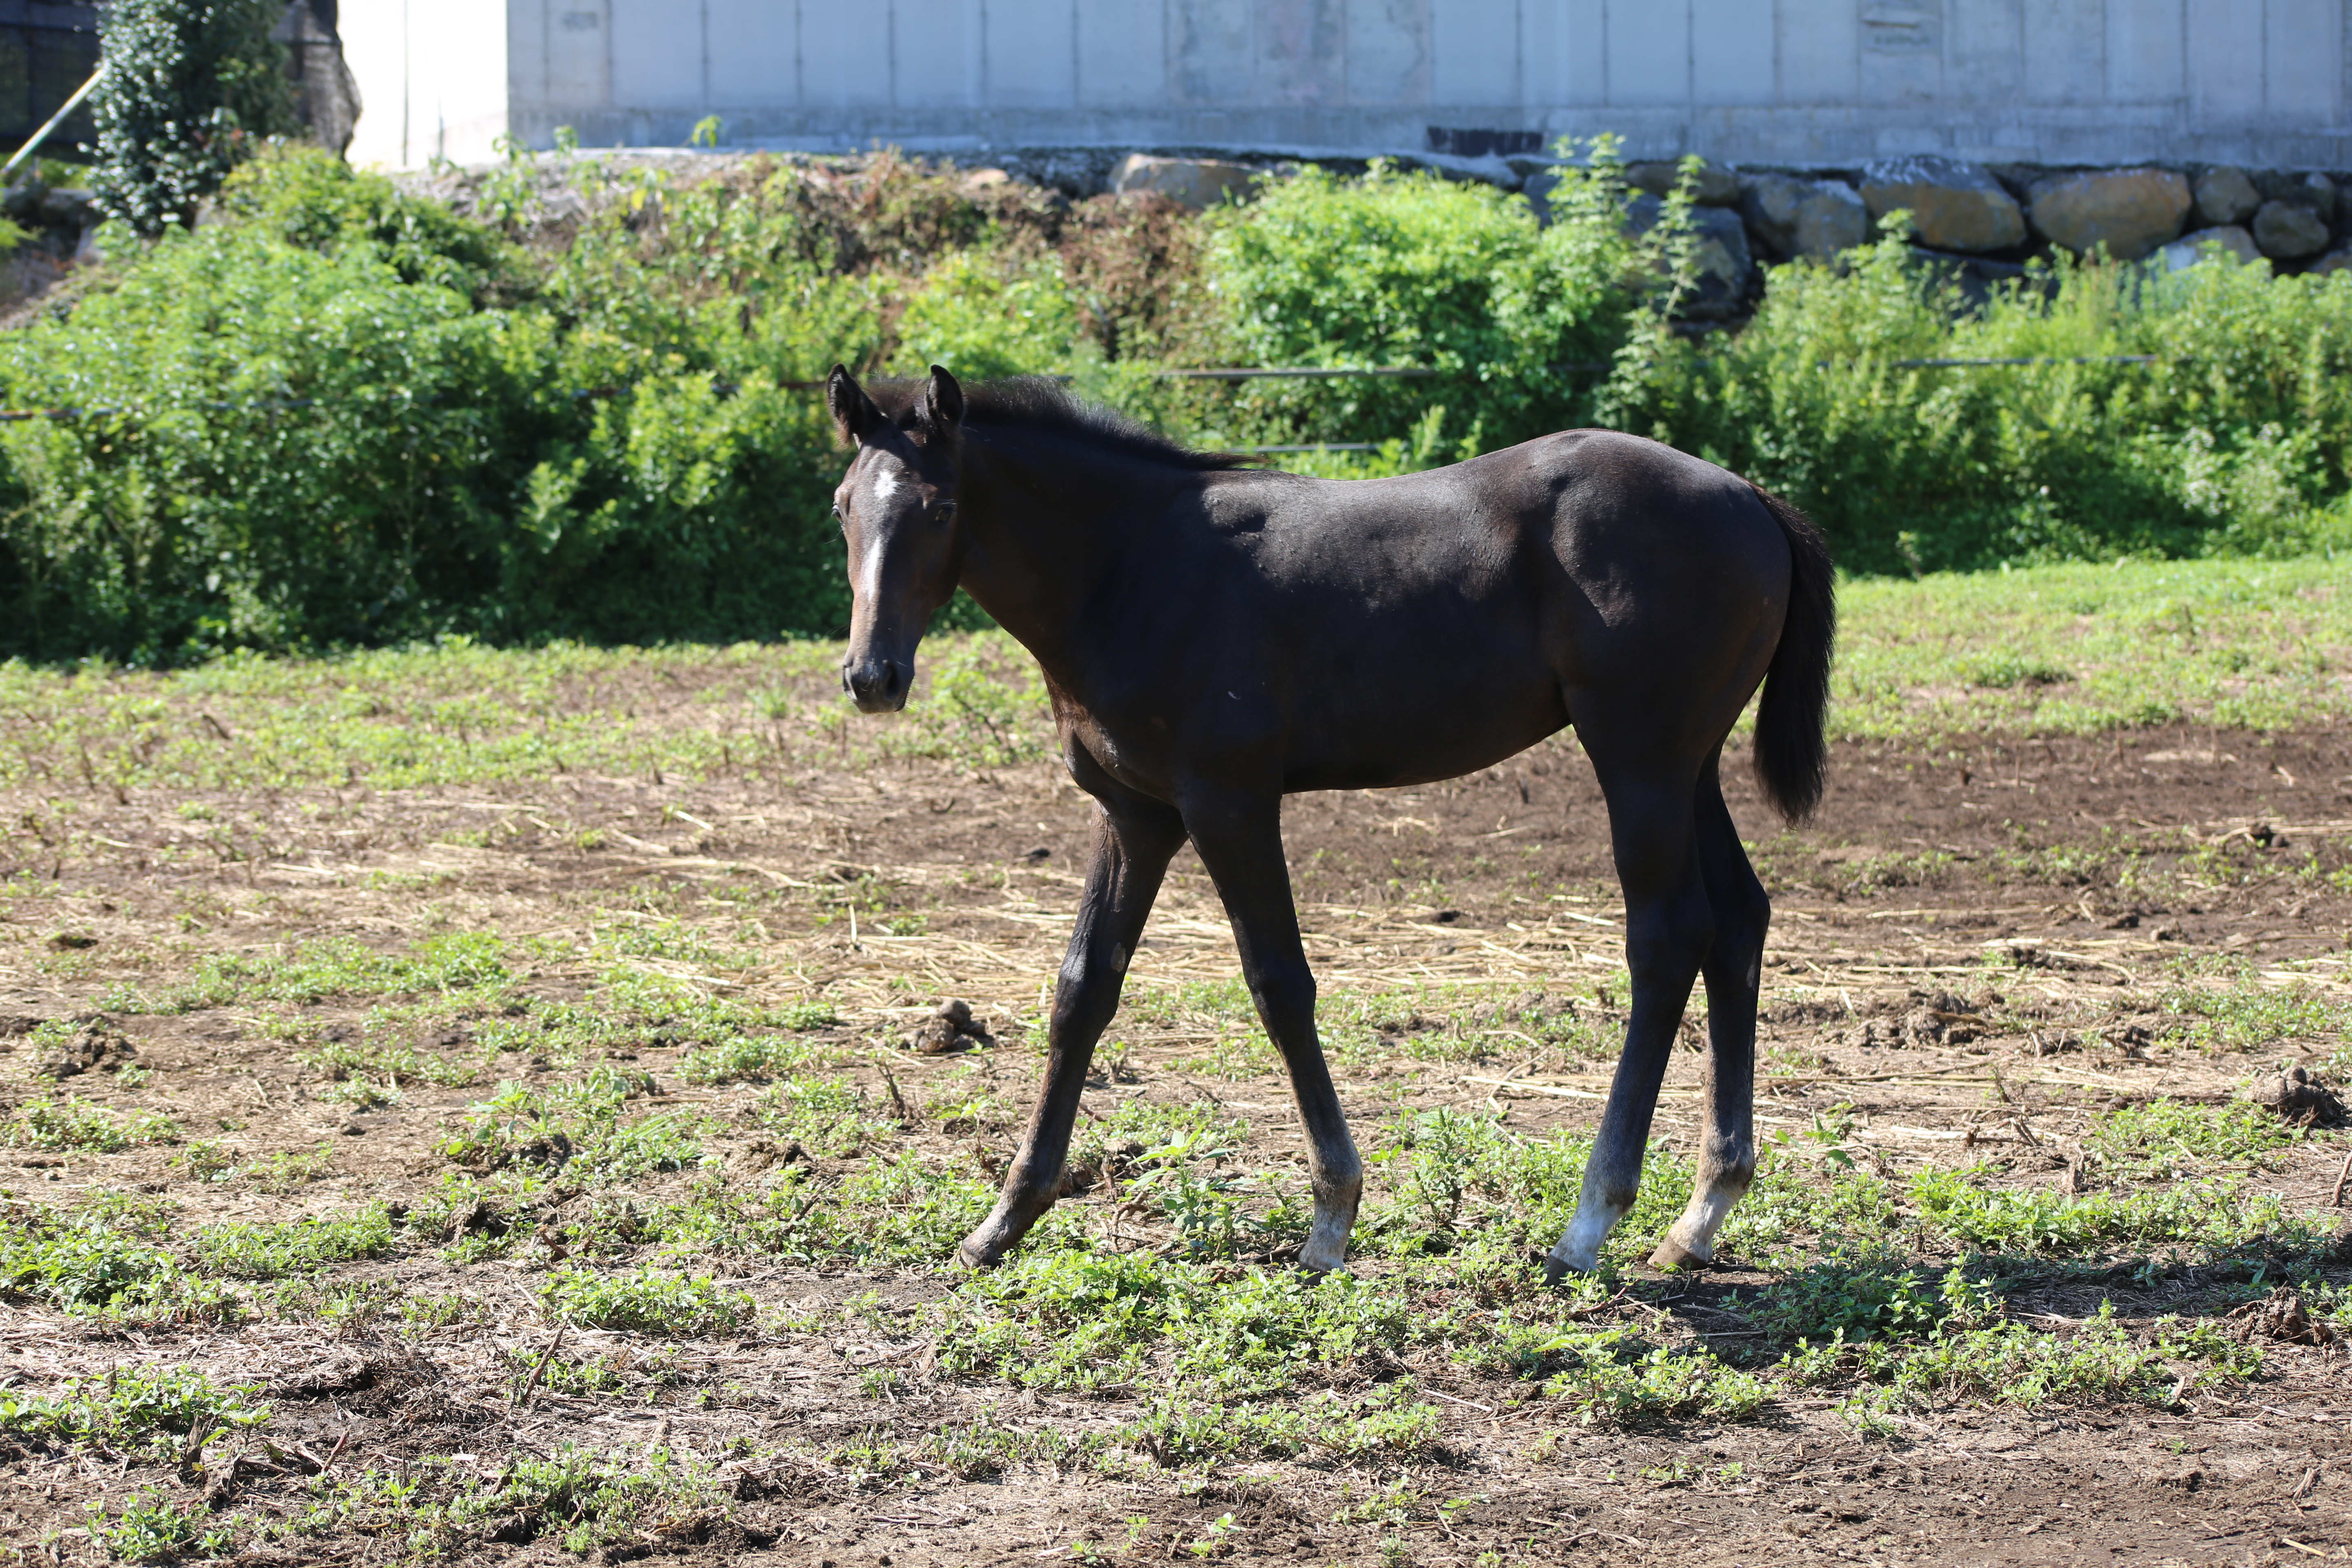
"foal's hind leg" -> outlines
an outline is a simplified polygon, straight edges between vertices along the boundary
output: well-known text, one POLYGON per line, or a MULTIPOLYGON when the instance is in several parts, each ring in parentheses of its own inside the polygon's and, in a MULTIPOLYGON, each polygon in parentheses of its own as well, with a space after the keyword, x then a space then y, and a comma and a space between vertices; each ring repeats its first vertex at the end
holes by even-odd
POLYGON ((1307 1270, 1323 1273, 1342 1268, 1361 1192, 1361 1165, 1317 1037, 1314 1016, 1316 984, 1301 943, 1280 832, 1278 796, 1223 795, 1186 798, 1184 823, 1228 910, 1246 983, 1266 1031, 1283 1056, 1308 1141, 1313 1216, 1299 1262, 1307 1270))
POLYGON ((1697 787, 1696 819, 1698 857, 1714 920, 1715 938, 1702 969, 1706 992, 1710 1050, 1706 1089, 1706 1127, 1692 1199, 1651 1258, 1659 1267, 1690 1267, 1712 1262, 1716 1233, 1751 1183, 1756 1163, 1752 1122, 1755 1039, 1761 958, 1769 915, 1769 900, 1744 851, 1720 791, 1716 759, 1711 758, 1697 787))
POLYGON ((1099 807, 1092 862, 1070 945, 1061 970, 1048 1031, 1049 1057, 1045 1085, 992 1213, 960 1245, 960 1257, 971 1267, 992 1267, 1054 1203, 1093 1049, 1118 1006, 1124 973, 1171 858, 1185 840, 1182 821, 1172 808, 1117 789, 1107 779, 1082 780, 1096 789, 1099 807))
POLYGON ((1637 770, 1607 766, 1594 757, 1609 810, 1613 848, 1627 910, 1626 952, 1633 990, 1626 1040, 1588 1164, 1575 1217, 1547 1259, 1547 1275, 1556 1282, 1566 1271, 1592 1271, 1607 1235, 1635 1202, 1655 1103, 1692 985, 1713 938, 1712 913, 1694 841, 1691 771, 1662 767, 1637 770))

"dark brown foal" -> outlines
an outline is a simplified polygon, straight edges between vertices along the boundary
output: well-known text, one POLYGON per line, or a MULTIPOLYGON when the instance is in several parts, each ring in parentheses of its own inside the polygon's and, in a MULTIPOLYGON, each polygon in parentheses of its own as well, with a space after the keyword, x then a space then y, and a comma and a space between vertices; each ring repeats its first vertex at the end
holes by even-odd
POLYGON ((1625 904, 1633 1016, 1573 1224, 1551 1255, 1551 1270, 1587 1269, 1635 1195, 1657 1094, 1692 984, 1705 975, 1712 1049, 1703 1158, 1691 1204, 1656 1251, 1660 1262, 1700 1264, 1754 1172, 1750 1098, 1758 983, 1769 907, 1724 805, 1717 773, 1723 740, 1761 683, 1755 763, 1768 795, 1793 817, 1819 798, 1833 616, 1832 567, 1816 531, 1795 510, 1722 469, 1655 443, 1605 431, 1568 432, 1431 472, 1360 483, 1305 479, 1181 448, 1034 381, 964 389, 937 366, 925 382, 866 390, 836 367, 828 401, 856 456, 836 493, 856 603, 843 681, 866 711, 901 707, 927 620, 960 584, 1039 659, 1073 779, 1098 803, 1094 859, 1051 1016, 1046 1083, 994 1210, 961 1248, 971 1264, 993 1264, 1054 1202, 1085 1077, 1169 859, 1189 838, 1224 900, 1253 1001, 1286 1065, 1309 1142, 1314 1215, 1300 1262, 1312 1270, 1340 1267, 1361 1191, 1361 1166, 1316 1037, 1314 981, 1300 942, 1280 832, 1285 794, 1426 783, 1486 768, 1572 723, 1601 778, 1625 904))

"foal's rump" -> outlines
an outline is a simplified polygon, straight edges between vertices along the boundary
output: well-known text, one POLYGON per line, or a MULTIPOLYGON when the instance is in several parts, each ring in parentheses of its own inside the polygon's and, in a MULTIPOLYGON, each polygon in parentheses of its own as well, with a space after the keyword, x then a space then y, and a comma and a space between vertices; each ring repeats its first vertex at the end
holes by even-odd
POLYGON ((1528 466, 1549 482, 1549 561, 1558 573, 1547 605, 1546 647, 1588 752, 1633 748, 1695 760, 1718 745, 1772 665, 1790 608, 1793 566, 1790 540, 1762 492, 1728 470, 1658 443, 1613 432, 1579 431, 1529 444, 1543 450, 1528 466))

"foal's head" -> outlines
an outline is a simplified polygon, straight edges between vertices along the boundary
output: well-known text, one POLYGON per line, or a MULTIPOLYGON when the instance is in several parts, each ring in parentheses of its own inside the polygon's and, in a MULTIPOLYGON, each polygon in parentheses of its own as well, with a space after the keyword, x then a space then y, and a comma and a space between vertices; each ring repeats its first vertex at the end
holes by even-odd
POLYGON ((960 531, 956 525, 959 440, 966 405, 963 392, 949 371, 934 365, 903 424, 886 416, 843 366, 835 365, 827 384, 828 405, 844 439, 856 444, 858 453, 835 493, 834 513, 844 530, 853 595, 851 635, 842 668, 844 684, 862 711, 890 711, 903 708, 914 673, 914 652, 932 613, 948 601, 957 586, 960 531))

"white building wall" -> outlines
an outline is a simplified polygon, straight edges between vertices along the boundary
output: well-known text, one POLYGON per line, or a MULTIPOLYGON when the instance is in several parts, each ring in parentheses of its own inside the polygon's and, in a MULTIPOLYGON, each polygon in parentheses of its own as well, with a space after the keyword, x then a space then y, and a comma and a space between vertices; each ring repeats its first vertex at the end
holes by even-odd
MULTIPOLYGON (((508 20, 503 6, 464 0, 350 0, 340 7, 338 28, 361 93, 362 111, 348 154, 354 163, 413 167, 441 156, 461 163, 492 158, 495 140, 509 132, 520 84, 509 70, 508 20)), ((600 78, 583 85, 604 91, 607 84, 600 78)), ((548 79, 543 73, 534 85, 543 95, 548 79)))
POLYGON ((914 149, 977 151, 991 145, 1108 144, 1370 152, 1426 149, 1431 126, 1577 135, 1619 131, 1637 154, 1696 151, 1741 161, 1833 164, 1908 151, 2050 163, 2227 159, 2274 165, 2352 166, 2347 0, 345 0, 342 28, 368 103, 355 154, 391 163, 485 154, 498 128, 542 147, 564 125, 591 145, 681 145, 705 115, 721 119, 726 144, 845 150, 888 141, 914 149))

